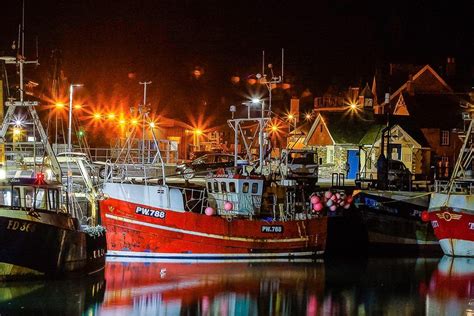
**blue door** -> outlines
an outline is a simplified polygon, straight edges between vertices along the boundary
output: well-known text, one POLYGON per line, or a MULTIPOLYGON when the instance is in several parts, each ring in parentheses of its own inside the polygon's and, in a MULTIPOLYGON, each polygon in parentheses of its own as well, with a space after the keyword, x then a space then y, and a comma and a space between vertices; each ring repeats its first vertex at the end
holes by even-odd
POLYGON ((348 170, 346 170, 346 179, 355 179, 357 174, 359 171, 359 151, 357 150, 348 150, 347 153, 347 162, 346 166, 348 167, 348 170))

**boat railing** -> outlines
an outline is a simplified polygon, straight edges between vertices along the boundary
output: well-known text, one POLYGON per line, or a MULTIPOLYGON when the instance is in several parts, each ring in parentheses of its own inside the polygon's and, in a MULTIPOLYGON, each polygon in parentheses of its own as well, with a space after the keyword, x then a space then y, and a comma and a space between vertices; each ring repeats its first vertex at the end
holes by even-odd
POLYGON ((181 193, 183 197, 184 206, 186 211, 188 211, 202 214, 207 206, 205 195, 205 190, 202 188, 191 188, 185 187, 169 186, 169 189, 174 188, 178 189, 181 193))
POLYGON ((113 163, 109 161, 104 164, 104 165, 99 172, 99 176, 104 179, 104 182, 130 182, 143 181, 156 180, 157 183, 161 179, 164 185, 164 172, 163 168, 161 164, 145 164, 123 163, 113 163))
POLYGON ((451 187, 450 181, 446 180, 435 180, 434 192, 439 193, 450 193, 454 194, 458 193, 465 194, 474 194, 474 179, 459 179, 457 180, 453 180, 451 187))
MULTIPOLYGON (((136 164, 143 163, 150 164, 155 161, 158 151, 156 148, 145 148, 145 152, 140 148, 131 148, 127 150, 127 160, 136 164)), ((114 161, 118 160, 123 153, 123 148, 116 147, 114 148, 102 148, 89 148, 92 161, 98 161, 105 162, 109 160, 114 161)), ((165 140, 159 140, 159 150, 164 163, 167 164, 176 164, 178 161, 178 149, 171 141, 165 140)))

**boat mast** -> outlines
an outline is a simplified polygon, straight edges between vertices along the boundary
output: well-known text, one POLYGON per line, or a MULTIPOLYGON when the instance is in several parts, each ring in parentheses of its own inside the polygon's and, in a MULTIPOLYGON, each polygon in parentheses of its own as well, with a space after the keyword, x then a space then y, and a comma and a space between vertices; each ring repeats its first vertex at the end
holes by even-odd
MULTIPOLYGON (((259 158, 259 168, 262 169, 265 158, 265 130, 269 121, 271 120, 272 94, 272 88, 277 84, 283 82, 284 66, 283 67, 284 59, 284 49, 282 49, 281 54, 282 65, 281 68, 281 75, 277 76, 273 73, 273 64, 268 64, 267 66, 271 73, 269 76, 265 72, 265 51, 262 51, 262 74, 258 73, 256 76, 260 84, 266 85, 268 92, 268 108, 266 109, 264 100, 256 100, 254 99, 250 102, 244 102, 243 104, 248 106, 247 117, 245 118, 235 118, 236 107, 232 105, 229 110, 232 112, 232 119, 228 120, 228 124, 234 131, 234 166, 237 166, 238 150, 238 138, 239 134, 243 136, 244 134, 242 124, 253 122, 257 121, 258 125, 259 158), (252 104, 260 104, 261 108, 261 113, 260 117, 252 117, 251 114, 250 108, 252 104)), ((246 154, 246 158, 250 161, 252 157, 251 152, 252 142, 248 143, 245 137, 242 137, 243 145, 245 146, 246 154)))
POLYGON ((146 109, 146 104, 147 106, 146 99, 146 95, 147 85, 151 84, 153 82, 151 81, 140 82, 138 83, 144 86, 143 103, 141 107, 140 111, 142 118, 141 117, 142 125, 142 165, 146 164, 145 163, 145 116, 147 112, 146 109))
MULTIPOLYGON (((14 64, 18 66, 19 72, 19 101, 10 100, 4 103, 9 108, 3 119, 0 131, 0 144, 5 144, 6 139, 5 138, 9 125, 14 119, 14 114, 17 107, 25 107, 33 120, 33 131, 37 128, 39 132, 43 146, 51 161, 51 169, 59 182, 61 179, 61 169, 50 144, 46 133, 42 126, 41 122, 35 108, 39 103, 36 101, 24 101, 24 77, 23 73, 25 64, 32 64, 39 65, 38 59, 29 61, 27 61, 25 57, 24 32, 24 2, 23 0, 22 17, 22 22, 19 26, 19 36, 18 45, 22 46, 17 48, 17 57, 0 57, 7 64, 14 64)), ((32 145, 36 146, 36 139, 32 145)), ((34 157, 36 154, 36 149, 34 149, 34 157)))

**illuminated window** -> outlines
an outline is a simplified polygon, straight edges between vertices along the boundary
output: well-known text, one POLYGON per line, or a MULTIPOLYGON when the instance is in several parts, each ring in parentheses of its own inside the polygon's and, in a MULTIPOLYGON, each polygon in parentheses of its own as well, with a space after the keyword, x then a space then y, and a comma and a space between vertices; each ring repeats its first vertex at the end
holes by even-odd
POLYGON ((441 133, 441 145, 446 146, 448 146, 450 142, 449 143, 450 137, 450 132, 447 130, 442 130, 441 133))

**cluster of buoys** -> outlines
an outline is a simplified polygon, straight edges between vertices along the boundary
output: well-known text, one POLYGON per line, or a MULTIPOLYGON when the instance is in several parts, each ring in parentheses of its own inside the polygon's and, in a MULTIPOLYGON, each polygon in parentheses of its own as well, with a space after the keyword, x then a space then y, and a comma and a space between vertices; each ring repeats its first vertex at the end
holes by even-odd
POLYGON ((353 199, 351 195, 347 195, 343 192, 336 192, 334 193, 330 191, 322 192, 313 193, 310 198, 310 201, 312 205, 312 210, 315 212, 321 212, 326 206, 332 212, 336 211, 338 207, 344 208, 345 209, 349 209, 351 205, 353 199))

